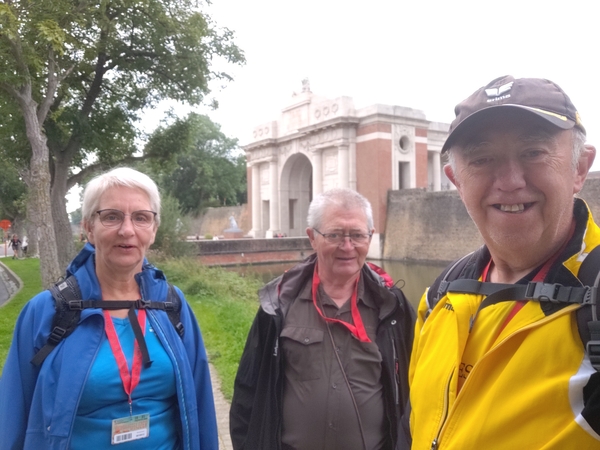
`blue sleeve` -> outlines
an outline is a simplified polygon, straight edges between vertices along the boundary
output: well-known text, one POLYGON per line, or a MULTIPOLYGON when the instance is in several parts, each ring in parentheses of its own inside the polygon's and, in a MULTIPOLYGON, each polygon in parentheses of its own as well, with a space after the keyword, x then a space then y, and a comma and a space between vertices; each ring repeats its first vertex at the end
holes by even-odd
POLYGON ((29 413, 36 385, 39 369, 30 362, 36 351, 44 344, 54 313, 54 302, 49 292, 45 291, 32 299, 23 309, 18 317, 12 341, 0 380, 0 450, 23 448, 29 413))
POLYGON ((197 418, 199 426, 198 430, 201 450, 218 450, 218 435, 212 387, 206 351, 200 329, 193 312, 186 300, 182 292, 177 288, 179 295, 182 300, 181 320, 185 330, 183 341, 190 365, 193 377, 196 392, 197 418))

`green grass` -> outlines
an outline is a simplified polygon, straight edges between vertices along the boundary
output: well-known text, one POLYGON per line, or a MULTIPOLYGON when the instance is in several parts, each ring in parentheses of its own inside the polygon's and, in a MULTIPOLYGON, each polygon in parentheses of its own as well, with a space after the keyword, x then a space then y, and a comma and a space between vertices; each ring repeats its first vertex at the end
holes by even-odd
POLYGON ((13 334, 15 323, 20 312, 26 302, 42 290, 41 276, 39 269, 39 260, 34 258, 29 258, 17 260, 10 258, 2 258, 2 262, 20 278, 23 283, 21 290, 7 303, 0 308, 0 374, 6 358, 13 334))
MULTIPOLYGON (((157 260, 153 257, 152 261, 165 272, 170 282, 181 288, 192 308, 200 325, 210 361, 214 364, 221 381, 221 388, 226 398, 230 400, 232 396, 234 379, 249 329, 258 307, 256 292, 263 282, 251 277, 241 277, 236 273, 217 268, 208 268, 200 265, 191 258, 157 260)), ((38 259, 29 258, 22 260, 2 259, 4 263, 22 279, 24 286, 12 300, 0 308, 0 372, 5 360, 12 337, 15 321, 24 304, 41 290, 41 282, 38 259)))
POLYGON ((210 361, 215 366, 221 381, 221 388, 225 397, 230 401, 233 391, 233 385, 239 362, 250 326, 258 308, 257 291, 263 283, 254 277, 241 277, 237 273, 218 268, 207 268, 196 263, 191 259, 171 259, 156 263, 166 274, 170 282, 181 288, 192 308, 200 325, 210 361))

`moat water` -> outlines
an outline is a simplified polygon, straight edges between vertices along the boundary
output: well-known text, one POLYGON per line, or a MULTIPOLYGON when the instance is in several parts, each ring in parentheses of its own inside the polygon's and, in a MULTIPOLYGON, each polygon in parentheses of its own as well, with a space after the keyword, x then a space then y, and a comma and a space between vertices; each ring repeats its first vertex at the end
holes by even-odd
MULTIPOLYGON (((427 264, 398 261, 372 261, 387 272, 402 290, 415 309, 424 291, 436 278, 447 264, 427 264)), ((291 263, 280 263, 240 266, 227 268, 238 272, 244 276, 257 276, 265 283, 278 276, 297 263, 293 262, 291 263)))

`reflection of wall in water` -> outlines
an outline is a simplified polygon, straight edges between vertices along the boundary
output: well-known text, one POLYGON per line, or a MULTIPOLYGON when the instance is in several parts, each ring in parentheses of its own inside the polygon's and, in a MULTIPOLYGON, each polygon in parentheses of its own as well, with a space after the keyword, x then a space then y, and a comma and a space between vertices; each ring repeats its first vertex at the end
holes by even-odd
MULTIPOLYGON (((402 290, 410 302, 416 310, 419 301, 424 291, 436 278, 446 265, 428 265, 398 261, 375 261, 375 263, 383 268, 392 278, 402 290)), ((273 264, 268 264, 228 267, 227 270, 235 271, 244 276, 256 276, 265 283, 282 274, 282 273, 295 265, 295 263, 277 263, 273 264)))
POLYGON ((428 265, 410 262, 400 261, 376 261, 375 263, 381 266, 392 278, 402 290, 409 301, 416 310, 419 301, 426 288, 436 279, 446 265, 442 264, 428 265))

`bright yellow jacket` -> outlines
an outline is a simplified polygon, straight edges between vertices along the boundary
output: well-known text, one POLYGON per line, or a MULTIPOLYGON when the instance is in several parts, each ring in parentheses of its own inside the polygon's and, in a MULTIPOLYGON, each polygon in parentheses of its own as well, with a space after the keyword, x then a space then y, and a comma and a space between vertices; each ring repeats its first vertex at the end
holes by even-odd
MULTIPOLYGON (((476 312, 483 296, 471 294, 448 293, 438 303, 426 320, 426 295, 421 298, 409 373, 411 407, 412 450, 449 449, 463 450, 552 449, 600 449, 600 373, 590 380, 595 371, 586 356, 579 334, 574 312, 579 306, 556 307, 547 303, 528 302, 502 330, 501 325, 515 305, 514 301, 501 302, 481 310, 469 332, 470 317, 476 312)), ((581 285, 575 276, 585 256, 600 243, 600 232, 583 200, 576 200, 574 210, 576 221, 575 233, 564 252, 548 273, 544 282, 575 286, 581 285)), ((489 260, 489 252, 485 249, 479 253, 479 259, 464 277, 478 279, 482 269, 489 260)))

